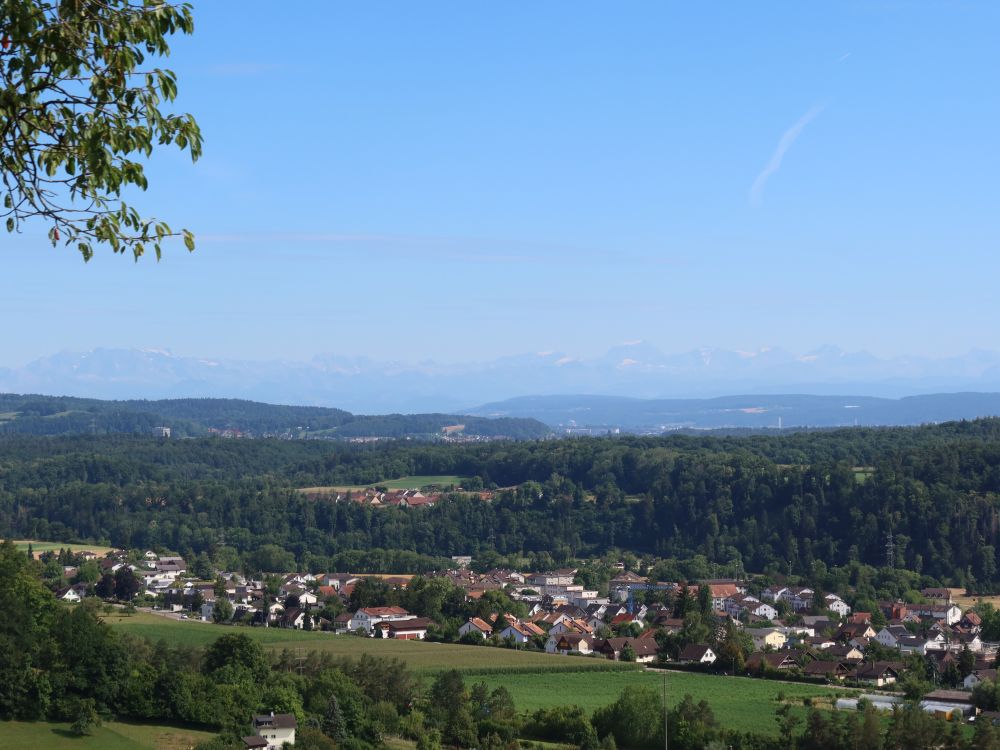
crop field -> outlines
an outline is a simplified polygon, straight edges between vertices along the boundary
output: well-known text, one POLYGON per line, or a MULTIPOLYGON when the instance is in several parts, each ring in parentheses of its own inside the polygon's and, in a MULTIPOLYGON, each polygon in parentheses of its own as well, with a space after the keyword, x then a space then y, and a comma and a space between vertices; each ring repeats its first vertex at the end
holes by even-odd
POLYGON ((90 551, 102 557, 113 548, 90 544, 85 544, 58 542, 52 542, 32 540, 15 540, 14 543, 17 549, 27 551, 29 544, 30 544, 35 555, 48 551, 57 551, 60 549, 69 549, 75 552, 90 551))
POLYGON ((70 724, 59 723, 0 721, 0 746, 6 750, 34 750, 42 748, 46 750, 187 750, 197 744, 213 737, 214 733, 198 730, 160 725, 117 722, 108 722, 91 730, 90 735, 78 736, 70 732, 70 724))
MULTIPOLYGON (((807 697, 816 705, 831 708, 834 697, 854 692, 848 689, 738 677, 727 677, 687 672, 666 672, 668 700, 672 706, 680 702, 685 694, 690 694, 695 701, 706 700, 713 710, 715 717, 724 727, 740 731, 751 731, 773 735, 777 733, 775 711, 780 705, 778 694, 784 693, 784 701, 798 707, 794 711, 804 718, 808 710, 802 702, 807 697)), ((589 713, 615 701, 626 686, 645 686, 660 692, 663 688, 663 672, 642 671, 622 672, 582 672, 542 672, 531 674, 482 675, 470 674, 466 676, 467 684, 484 682, 492 688, 502 685, 511 692, 517 710, 530 712, 537 709, 569 704, 578 705, 589 713)))
POLYGON ((361 638, 356 636, 260 627, 230 627, 190 620, 177 620, 147 613, 138 613, 131 616, 112 615, 103 618, 111 627, 156 641, 163 639, 171 644, 205 646, 227 633, 244 633, 270 650, 294 649, 313 650, 338 656, 357 658, 363 653, 402 660, 415 672, 435 672, 450 668, 491 671, 504 669, 549 671, 569 667, 573 669, 608 669, 608 661, 598 659, 576 659, 542 653, 480 646, 386 639, 361 638))

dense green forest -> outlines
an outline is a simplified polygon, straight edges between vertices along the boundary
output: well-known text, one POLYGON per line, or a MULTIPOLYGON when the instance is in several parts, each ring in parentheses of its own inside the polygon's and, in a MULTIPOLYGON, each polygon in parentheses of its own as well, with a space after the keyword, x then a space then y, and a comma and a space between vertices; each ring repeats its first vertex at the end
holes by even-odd
POLYGON ((858 429, 748 437, 597 438, 453 445, 394 442, 360 445, 318 441, 192 439, 167 441, 135 436, 9 437, 0 439, 0 534, 47 539, 103 541, 125 547, 161 547, 192 555, 224 546, 245 555, 266 545, 279 545, 303 564, 313 555, 328 559, 355 550, 396 550, 428 556, 545 553, 557 561, 619 549, 665 557, 703 556, 714 563, 740 561, 746 570, 811 571, 813 563, 884 565, 888 535, 893 535, 895 565, 945 581, 986 590, 998 582, 1000 463, 1000 420, 982 420, 918 428, 858 429), (477 477, 487 486, 503 487, 492 502, 458 495, 425 509, 384 509, 303 497, 294 488, 320 485, 367 484, 399 476, 442 474, 477 477))
POLYGON ((495 419, 438 414, 355 415, 343 410, 321 407, 275 405, 236 399, 192 399, 108 401, 70 397, 0 394, 0 434, 54 435, 135 433, 149 435, 156 426, 170 427, 175 437, 205 436, 212 430, 234 430, 252 435, 285 435, 295 437, 398 437, 439 435, 443 427, 460 423, 465 425, 464 434, 483 437, 505 437, 515 439, 541 438, 549 434, 549 428, 534 419, 507 418, 495 419))

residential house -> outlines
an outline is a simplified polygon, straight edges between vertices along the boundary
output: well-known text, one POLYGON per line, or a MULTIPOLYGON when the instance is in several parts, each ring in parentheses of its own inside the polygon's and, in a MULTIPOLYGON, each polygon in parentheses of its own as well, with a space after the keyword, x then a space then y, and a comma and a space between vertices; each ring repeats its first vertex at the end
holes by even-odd
POLYGON ((779 601, 788 590, 787 586, 774 585, 764 589, 761 593, 761 599, 775 603, 779 601))
POLYGON ((373 634, 375 626, 384 621, 396 621, 410 619, 416 617, 403 608, 395 606, 379 607, 363 608, 354 613, 350 622, 350 630, 355 631, 362 629, 369 634, 373 634))
POLYGON ((866 661, 858 665, 851 677, 860 682, 876 687, 881 687, 893 684, 899 679, 901 668, 896 662, 878 662, 866 661))
POLYGON ((982 682, 987 681, 996 682, 997 676, 997 670, 993 668, 991 669, 975 670, 965 677, 963 684, 965 688, 970 690, 982 682))
POLYGON ((434 622, 426 618, 415 617, 410 619, 393 621, 383 621, 378 624, 377 628, 383 638, 392 638, 402 640, 425 640, 428 628, 434 625, 434 622))
POLYGON ((909 604, 908 607, 909 612, 923 618, 931 618, 942 621, 947 625, 953 625, 959 622, 962 617, 962 612, 961 608, 954 604, 909 604))
POLYGON ((844 661, 857 662, 863 660, 864 654, 862 650, 852 645, 849 644, 845 645, 834 645, 826 649, 826 653, 844 661))
POLYGON ((460 627, 458 632, 461 637, 466 635, 472 633, 486 639, 492 635, 493 629, 491 625, 478 617, 473 617, 460 627))
POLYGON ((79 583, 61 589, 56 592, 56 598, 71 603, 77 603, 87 596, 87 584, 83 583, 79 583))
POLYGON ((586 621, 573 618, 564 618, 549 630, 549 635, 559 635, 565 633, 591 634, 594 631, 586 621))
POLYGON ((657 646, 655 639, 641 638, 610 638, 594 644, 594 651, 603 655, 609 659, 620 660, 622 653, 627 646, 631 647, 635 655, 635 662, 648 663, 655 661, 657 657, 657 646))
POLYGON ((253 727, 257 739, 262 739, 266 741, 266 746, 248 743, 247 740, 252 738, 243 738, 247 747, 266 748, 270 750, 281 750, 284 744, 294 745, 297 722, 294 714, 276 714, 272 713, 253 717, 253 727))
POLYGON ((282 613, 278 619, 278 623, 281 627, 302 630, 305 626, 305 622, 307 614, 305 610, 298 608, 289 608, 282 613))
POLYGON ((875 640, 880 644, 888 648, 896 648, 901 638, 907 638, 911 636, 910 632, 905 626, 899 625, 890 625, 882 628, 876 635, 875 640))
POLYGON ((933 636, 929 635, 926 637, 914 636, 904 637, 899 640, 897 647, 902 655, 913 654, 926 655, 929 651, 936 650, 942 650, 946 648, 945 638, 942 633, 938 633, 933 636))
POLYGON ((689 644, 680 653, 677 660, 679 663, 692 664, 712 664, 717 660, 717 656, 709 646, 704 644, 689 644))
POLYGON ((828 594, 824 596, 825 604, 825 608, 834 612, 842 618, 847 617, 851 612, 851 607, 844 602, 840 597, 834 594, 828 594))
POLYGON ((873 638, 876 636, 876 631, 868 624, 860 624, 846 623, 837 631, 836 639, 842 642, 848 642, 858 637, 873 638))
POLYGON ((920 591, 921 595, 934 604, 940 604, 949 605, 953 603, 952 592, 949 588, 938 587, 940 588, 925 588, 920 591))
POLYGON ((333 632, 339 634, 349 633, 352 616, 349 612, 343 612, 335 617, 331 625, 333 632))
POLYGON ((748 671, 753 671, 767 668, 772 670, 787 671, 795 669, 799 666, 796 657, 799 652, 789 651, 778 651, 772 653, 756 652, 752 653, 746 661, 745 666, 748 671))
POLYGON ((546 652, 567 655, 565 654, 576 653, 587 655, 594 653, 595 640, 592 636, 584 634, 568 633, 556 636, 550 636, 549 642, 546 643, 546 652))
POLYGON ((514 620, 510 622, 506 628, 498 636, 504 640, 511 638, 517 644, 523 644, 529 642, 533 637, 546 635, 544 629, 532 622, 522 622, 514 620))
POLYGON ((802 669, 803 674, 812 677, 823 677, 830 678, 841 681, 847 678, 851 673, 854 665, 839 659, 831 661, 827 660, 817 660, 807 663, 802 669))
POLYGON ((745 589, 742 593, 734 582, 726 582, 722 583, 707 583, 701 585, 707 585, 709 589, 712 602, 713 609, 720 610, 725 610, 727 600, 744 595, 745 589))
POLYGON ((970 610, 965 613, 964 614, 959 624, 963 627, 972 632, 980 632, 982 628, 982 619, 977 613, 970 610))
POLYGON ((785 646, 788 639, 784 633, 775 628, 746 628, 744 632, 752 638, 755 650, 762 651, 766 649, 777 650, 785 646))
POLYGON ((787 601, 794 611, 800 611, 808 608, 812 606, 812 598, 815 593, 813 589, 806 587, 788 587, 778 599, 787 601))

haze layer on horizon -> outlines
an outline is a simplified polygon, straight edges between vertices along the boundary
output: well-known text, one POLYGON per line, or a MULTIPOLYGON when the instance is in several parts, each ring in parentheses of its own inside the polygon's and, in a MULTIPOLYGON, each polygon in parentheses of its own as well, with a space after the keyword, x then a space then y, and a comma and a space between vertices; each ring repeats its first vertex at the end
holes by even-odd
POLYGON ((975 347, 999 349, 995 281, 1000 274, 997 180, 1000 49, 993 38, 1000 7, 990 2, 885 4, 725 3, 709 6, 639 2, 625 8, 594 2, 501 8, 442 2, 376 7, 313 3, 292 9, 215 0, 195 3, 196 33, 176 41, 168 66, 179 74, 179 109, 195 113, 205 134, 205 157, 195 165, 167 151, 153 157, 149 190, 137 203, 149 213, 197 232, 200 247, 190 256, 178 245, 159 263, 100 254, 87 266, 70 249, 50 249, 42 233, 5 236, 4 363, 11 366, 64 349, 161 346, 181 354, 259 360, 308 358, 319 351, 390 360, 470 361, 529 351, 562 351, 595 356, 617 342, 642 339, 668 352, 710 346, 752 351, 772 344, 804 352, 828 342, 881 355, 953 355, 975 347))

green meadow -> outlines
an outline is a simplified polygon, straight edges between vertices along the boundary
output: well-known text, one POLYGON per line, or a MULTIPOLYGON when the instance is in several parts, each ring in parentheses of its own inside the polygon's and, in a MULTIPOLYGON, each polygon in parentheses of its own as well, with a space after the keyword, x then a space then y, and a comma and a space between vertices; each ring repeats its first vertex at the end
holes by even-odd
POLYGON ((119 750, 186 750, 216 735, 212 732, 161 725, 119 722, 105 722, 102 726, 93 728, 88 735, 78 736, 71 732, 69 723, 0 721, 0 748, 7 750, 119 750))
POLYGON ((433 672, 451 668, 486 671, 509 669, 545 671, 555 669, 607 669, 610 665, 606 660, 564 657, 537 652, 468 645, 366 638, 356 636, 260 627, 224 626, 192 620, 178 620, 141 612, 131 616, 113 615, 102 618, 113 628, 155 641, 164 640, 168 643, 204 647, 226 633, 242 633, 260 643, 268 650, 299 649, 355 658, 365 653, 404 661, 416 672, 433 672))
POLYGON ((783 700, 797 707, 794 711, 804 718, 808 710, 802 701, 808 698, 813 704, 830 708, 836 696, 852 691, 814 685, 738 677, 728 677, 686 672, 633 671, 629 672, 542 672, 530 674, 482 675, 468 674, 466 683, 484 682, 492 688, 503 685, 510 692, 519 711, 531 712, 537 709, 573 704, 578 705, 589 713, 616 700, 627 686, 644 686, 659 692, 663 690, 665 673, 668 702, 675 706, 688 693, 696 701, 705 700, 711 707, 717 720, 726 728, 774 735, 778 732, 774 712, 781 704, 778 695, 783 693, 783 700))

